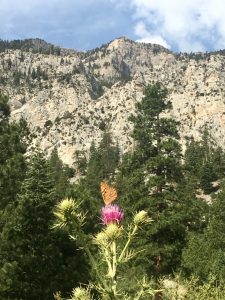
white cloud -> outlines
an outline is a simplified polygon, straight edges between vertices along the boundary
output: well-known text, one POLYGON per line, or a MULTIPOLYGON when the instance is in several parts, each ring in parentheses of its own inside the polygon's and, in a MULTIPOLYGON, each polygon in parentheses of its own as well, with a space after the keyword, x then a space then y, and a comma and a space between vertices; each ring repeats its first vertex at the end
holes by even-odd
POLYGON ((153 34, 147 30, 146 26, 145 26, 144 22, 141 21, 137 23, 135 27, 135 34, 141 38, 137 39, 137 42, 150 43, 158 44, 163 46, 167 48, 170 48, 169 44, 165 41, 162 36, 153 34))
POLYGON ((134 30, 138 40, 155 40, 159 39, 160 44, 171 45, 181 51, 203 51, 209 48, 214 49, 225 48, 225 9, 224 0, 188 0, 184 1, 178 0, 131 0, 127 3, 134 9, 134 14, 133 16, 136 23, 134 30), (140 30, 140 23, 141 25, 143 30, 140 30))

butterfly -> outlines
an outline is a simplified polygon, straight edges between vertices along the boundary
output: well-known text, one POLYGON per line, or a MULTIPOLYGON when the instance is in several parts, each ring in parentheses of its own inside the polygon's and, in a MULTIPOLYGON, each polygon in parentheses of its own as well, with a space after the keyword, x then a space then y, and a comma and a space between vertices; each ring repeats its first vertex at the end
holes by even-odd
POLYGON ((117 199, 117 190, 114 188, 110 186, 105 182, 103 182, 105 181, 101 182, 100 187, 104 203, 106 204, 104 205, 108 205, 117 199))

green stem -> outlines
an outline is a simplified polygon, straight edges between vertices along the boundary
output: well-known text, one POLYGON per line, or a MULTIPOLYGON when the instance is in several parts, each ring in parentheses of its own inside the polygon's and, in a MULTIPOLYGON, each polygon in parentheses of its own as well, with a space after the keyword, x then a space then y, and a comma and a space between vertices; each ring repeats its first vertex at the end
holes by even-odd
POLYGON ((132 232, 128 234, 130 235, 129 236, 127 242, 124 247, 118 259, 118 262, 122 262, 120 261, 122 260, 129 245, 133 237, 136 233, 138 229, 138 227, 139 226, 135 225, 132 232))
POLYGON ((104 247, 104 251, 105 259, 107 263, 108 267, 108 274, 112 274, 113 270, 112 268, 113 268, 111 264, 111 258, 108 250, 107 247, 104 247))
POLYGON ((113 270, 112 275, 112 289, 114 297, 116 298, 117 291, 116 290, 117 284, 116 279, 117 263, 116 245, 116 244, 115 240, 114 242, 113 240, 112 247, 112 255, 113 253, 112 260, 112 272, 113 270))

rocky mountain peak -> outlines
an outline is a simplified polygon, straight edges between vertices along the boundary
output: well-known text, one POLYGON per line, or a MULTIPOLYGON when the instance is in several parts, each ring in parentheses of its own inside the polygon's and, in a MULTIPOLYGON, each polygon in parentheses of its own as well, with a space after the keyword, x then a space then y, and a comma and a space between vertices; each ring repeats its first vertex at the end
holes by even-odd
POLYGON ((141 99, 144 87, 152 82, 161 81, 169 90, 173 107, 172 116, 180 122, 180 132, 182 144, 191 136, 198 139, 204 127, 208 127, 217 144, 225 148, 225 61, 224 52, 210 53, 175 54, 161 46, 152 44, 137 43, 126 38, 121 37, 93 50, 81 53, 76 51, 53 47, 48 49, 49 44, 41 40, 27 40, 9 44, 0 42, 0 50, 0 89, 9 95, 12 112, 12 119, 18 120, 22 116, 28 121, 32 134, 32 146, 37 146, 49 153, 57 147, 60 157, 71 166, 74 162, 74 153, 78 150, 85 151, 87 155, 92 141, 99 142, 105 129, 111 130, 114 140, 118 142, 122 153, 131 150, 134 144, 130 136, 132 126, 128 121, 129 115, 135 111, 135 103, 141 99), (29 49, 32 43, 34 49, 29 49))

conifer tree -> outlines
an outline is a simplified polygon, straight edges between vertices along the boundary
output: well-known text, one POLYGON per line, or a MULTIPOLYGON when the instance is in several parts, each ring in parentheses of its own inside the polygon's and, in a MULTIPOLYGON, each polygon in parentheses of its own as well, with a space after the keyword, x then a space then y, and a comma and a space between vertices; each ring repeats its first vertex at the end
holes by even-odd
POLYGON ((53 150, 49 159, 50 176, 54 183, 56 195, 58 200, 62 200, 64 198, 66 191, 69 186, 69 179, 73 174, 73 170, 66 165, 64 165, 62 161, 59 157, 57 149, 53 149, 53 150))
POLYGON ((68 191, 67 194, 68 196, 78 200, 85 211, 91 212, 87 219, 87 221, 85 225, 88 232, 96 231, 99 227, 100 223, 96 223, 95 216, 100 213, 102 197, 100 193, 100 182, 104 180, 108 181, 112 181, 115 175, 115 170, 118 165, 119 161, 119 150, 118 145, 115 145, 112 139, 110 132, 104 132, 102 139, 98 147, 93 142, 90 148, 90 157, 87 163, 87 169, 85 177, 80 179, 78 184, 73 185, 68 191))
POLYGON ((116 168, 119 162, 119 150, 118 145, 114 145, 110 132, 104 132, 102 139, 98 147, 96 148, 95 144, 93 142, 90 149, 90 157, 87 168, 87 172, 86 176, 87 180, 91 180, 92 176, 94 177, 97 182, 98 186, 103 179, 108 180, 113 177, 116 168))
POLYGON ((187 145, 184 157, 184 167, 185 175, 189 181, 195 182, 196 189, 201 188, 205 194, 209 194, 216 191, 219 187, 219 181, 216 186, 217 187, 213 186, 213 182, 219 180, 224 177, 225 165, 225 156, 224 152, 221 148, 216 146, 214 142, 207 129, 205 129, 203 133, 201 141, 195 141, 192 138, 187 144, 187 145))
MULTIPOLYGON (((171 103, 168 99, 168 91, 159 83, 155 83, 154 85, 146 87, 142 101, 136 105, 137 113, 130 118, 134 125, 133 136, 136 146, 133 153, 127 154, 120 169, 118 180, 118 185, 121 195, 120 200, 128 210, 133 211, 141 209, 147 209, 154 222, 150 229, 142 236, 146 243, 148 264, 148 271, 151 272, 155 269, 155 273, 168 272, 177 267, 180 263, 181 251, 184 245, 187 228, 191 229, 193 224, 198 220, 199 214, 198 209, 193 209, 192 203, 197 199, 192 199, 184 193, 185 188, 181 186, 185 183, 182 172, 181 161, 181 149, 179 143, 179 137, 175 120, 164 116, 172 107, 171 103), (193 211, 197 212, 196 216, 193 211)), ((199 206, 197 200, 194 206, 199 206)))
POLYGON ((196 141, 192 138, 191 140, 187 142, 186 147, 186 149, 184 157, 185 164, 184 167, 188 176, 193 176, 193 175, 199 178, 200 176, 200 171, 202 167, 205 155, 204 154, 204 150, 201 144, 201 142, 197 141, 196 141))
MULTIPOLYGON (((74 259, 74 248, 64 233, 55 233, 51 228, 53 217, 52 211, 57 199, 53 181, 49 170, 49 166, 41 154, 37 154, 31 158, 26 177, 22 185, 21 192, 16 203, 9 205, 2 216, 4 226, 0 236, 0 299, 21 299, 26 300, 53 299, 53 293, 59 290, 69 291, 72 287, 75 281, 80 279, 81 273, 78 278, 78 273, 82 262, 82 258, 74 259)), ((85 270, 85 263, 83 267, 85 270)))
POLYGON ((10 202, 15 201, 17 195, 20 189, 20 186, 25 174, 26 169, 26 165, 25 161, 24 154, 26 150, 26 146, 24 141, 24 137, 28 132, 26 122, 22 120, 18 123, 9 123, 10 109, 8 103, 8 98, 0 93, 0 209, 2 209, 10 202))
MULTIPOLYGON (((225 182, 223 181, 222 187, 221 191, 217 194, 213 200, 212 204, 209 211, 208 218, 209 219, 207 228, 202 232, 189 235, 188 243, 186 247, 183 252, 183 261, 182 263, 186 271, 197 274, 201 279, 206 280, 211 272, 219 279, 223 281, 225 274, 225 256, 224 252, 225 246, 225 182)), ((203 215, 202 218, 206 218, 207 215, 203 215)))
POLYGON ((86 176, 84 180, 85 184, 91 189, 92 193, 98 197, 100 196, 99 187, 101 180, 107 180, 107 181, 111 180, 114 176, 116 168, 119 162, 119 150, 118 145, 114 145, 110 132, 104 132, 102 139, 98 147, 97 148, 93 142, 90 149, 90 158, 87 165, 87 169, 86 176))
POLYGON ((112 139, 111 133, 106 131, 103 135, 102 139, 98 148, 98 152, 100 153, 101 159, 101 163, 102 177, 105 179, 109 179, 113 176, 119 161, 119 149, 118 144, 115 145, 112 139))
POLYGON ((86 174, 87 163, 87 159, 85 153, 83 151, 77 150, 76 150, 73 157, 74 159, 74 163, 76 171, 76 173, 80 176, 82 176, 86 174))

